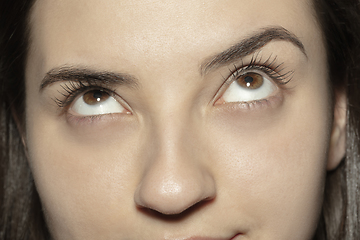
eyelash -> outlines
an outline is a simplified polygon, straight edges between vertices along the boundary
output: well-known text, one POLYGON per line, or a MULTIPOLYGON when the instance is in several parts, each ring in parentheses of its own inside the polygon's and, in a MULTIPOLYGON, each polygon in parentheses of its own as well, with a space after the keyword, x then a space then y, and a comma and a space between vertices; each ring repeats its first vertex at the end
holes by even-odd
MULTIPOLYGON (((285 69, 284 64, 284 62, 277 64, 277 56, 272 57, 272 55, 263 62, 261 56, 259 59, 259 54, 255 54, 251 59, 248 65, 244 65, 243 61, 239 67, 234 64, 234 70, 229 69, 230 75, 226 78, 224 78, 224 85, 228 86, 235 80, 246 72, 250 71, 255 70, 263 72, 267 75, 276 83, 283 86, 292 80, 294 72, 292 70, 282 73, 285 69)), ((79 95, 88 91, 95 90, 100 90, 105 92, 113 97, 117 95, 115 91, 98 84, 95 81, 87 80, 68 81, 60 86, 64 90, 59 92, 63 97, 63 99, 57 98, 53 99, 58 106, 66 111, 71 104, 79 95)))
POLYGON ((78 80, 74 81, 70 81, 65 83, 60 86, 64 90, 58 92, 65 98, 63 99, 55 98, 54 100, 57 105, 61 108, 65 109, 66 110, 71 104, 80 94, 93 90, 98 90, 103 91, 110 95, 110 96, 114 96, 116 95, 115 90, 109 90, 109 89, 98 84, 94 81, 94 82, 90 80, 84 82, 83 80, 78 80))
POLYGON ((285 67, 281 67, 284 65, 284 62, 277 64, 277 56, 273 57, 270 55, 264 62, 258 53, 251 58, 250 62, 246 65, 242 62, 239 67, 234 64, 234 69, 236 70, 229 69, 231 75, 225 79, 225 84, 228 85, 246 72, 250 72, 251 70, 255 70, 263 72, 267 75, 276 83, 283 86, 292 80, 293 75, 295 71, 292 70, 282 73, 285 69, 285 67))

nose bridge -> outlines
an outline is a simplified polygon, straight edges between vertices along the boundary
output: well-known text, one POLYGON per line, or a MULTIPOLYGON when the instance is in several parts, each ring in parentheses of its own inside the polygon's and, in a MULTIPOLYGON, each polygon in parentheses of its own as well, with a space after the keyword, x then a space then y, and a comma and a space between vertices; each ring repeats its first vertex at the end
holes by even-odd
POLYGON ((204 153, 198 150, 194 144, 196 141, 198 132, 193 131, 195 123, 192 121, 191 114, 179 114, 175 111, 169 111, 158 115, 156 119, 152 119, 152 125, 149 129, 148 139, 145 142, 145 151, 149 154, 143 154, 146 167, 135 193, 135 201, 138 206, 151 209, 164 214, 177 214, 182 212, 201 201, 214 198, 215 194, 215 184, 211 174, 206 168, 203 163, 204 153))
POLYGON ((159 159, 163 158, 163 160, 169 162, 173 161, 176 162, 177 158, 182 158, 181 155, 184 154, 190 154, 191 150, 186 152, 187 144, 186 138, 191 138, 189 135, 189 129, 192 128, 191 117, 191 113, 186 113, 182 114, 182 110, 179 109, 175 110, 169 111, 160 115, 159 116, 156 122, 153 134, 151 135, 156 136, 155 139, 158 139, 159 159))
POLYGON ((192 106, 191 97, 187 96, 192 94, 190 93, 186 93, 180 94, 174 90, 174 87, 169 87, 167 92, 163 90, 158 99, 162 99, 162 104, 157 104, 153 103, 151 111, 148 121, 145 121, 149 130, 148 141, 153 143, 155 145, 156 153, 155 153, 157 161, 172 162, 174 163, 182 158, 183 160, 189 158, 184 155, 197 155, 195 152, 195 148, 191 147, 190 141, 191 142, 197 141, 201 134, 200 129, 196 130, 196 127, 199 123, 197 118, 202 117, 197 115, 196 107, 192 106))

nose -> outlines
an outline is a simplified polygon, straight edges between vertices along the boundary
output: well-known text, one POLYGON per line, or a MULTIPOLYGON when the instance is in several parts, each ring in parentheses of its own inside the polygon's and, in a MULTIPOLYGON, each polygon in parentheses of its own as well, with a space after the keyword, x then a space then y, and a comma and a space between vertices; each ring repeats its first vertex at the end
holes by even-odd
POLYGON ((189 139, 190 136, 185 136, 187 131, 177 131, 177 134, 172 131, 167 131, 163 129, 162 133, 152 134, 152 136, 157 135, 158 137, 153 138, 151 146, 152 150, 148 149, 147 157, 145 157, 147 163, 140 182, 136 189, 134 199, 137 207, 150 209, 165 215, 173 215, 181 213, 198 203, 214 199, 216 194, 216 186, 213 176, 210 171, 206 166, 206 154, 197 148, 194 138, 189 139))

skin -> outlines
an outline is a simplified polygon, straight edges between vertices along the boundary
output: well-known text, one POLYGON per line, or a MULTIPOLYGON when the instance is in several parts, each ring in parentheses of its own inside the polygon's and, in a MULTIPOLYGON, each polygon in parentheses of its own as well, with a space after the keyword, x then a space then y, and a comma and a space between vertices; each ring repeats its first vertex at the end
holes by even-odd
POLYGON ((220 239, 285 239, 311 239, 315 231, 321 207, 326 171, 336 167, 343 155, 342 121, 333 118, 326 65, 326 56, 321 34, 310 2, 293 0, 256 1, 222 0, 201 1, 187 0, 153 1, 149 0, 127 1, 64 0, 60 1, 37 0, 31 15, 31 39, 26 71, 26 139, 29 161, 53 239, 185 239, 198 237, 220 239), (127 109, 123 112, 83 117, 71 107, 59 107, 54 100, 63 98, 65 80, 51 83, 40 90, 44 78, 48 72, 65 66, 96 71, 105 71, 130 76, 136 84, 113 84, 110 89, 116 92, 115 100, 127 109), (290 82, 284 85, 271 81, 277 90, 260 102, 225 102, 221 97, 227 89, 225 81, 237 67, 248 64, 253 56, 263 59, 276 57, 276 63, 285 67, 284 72, 294 71, 290 82), (267 27, 284 27, 302 42, 305 52, 289 41, 273 40, 255 52, 233 62, 202 72, 201 67, 214 56, 267 27))

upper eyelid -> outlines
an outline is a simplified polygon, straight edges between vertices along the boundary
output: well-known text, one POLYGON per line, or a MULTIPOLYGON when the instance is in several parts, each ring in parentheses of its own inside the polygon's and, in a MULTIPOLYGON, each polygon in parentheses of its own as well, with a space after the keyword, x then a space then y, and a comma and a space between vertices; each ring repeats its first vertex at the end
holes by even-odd
POLYGON ((272 69, 259 65, 252 65, 250 66, 245 66, 244 68, 236 69, 231 75, 235 77, 241 76, 247 72, 250 72, 255 70, 258 71, 263 72, 268 75, 271 78, 274 80, 282 80, 287 79, 286 81, 281 84, 285 84, 291 80, 286 78, 291 78, 291 75, 295 72, 291 70, 284 73, 281 73, 281 71, 275 71, 272 69), (275 79, 273 74, 277 74, 276 78, 275 79))
POLYGON ((107 86, 103 86, 100 84, 94 84, 94 83, 87 85, 80 81, 75 82, 79 85, 77 86, 75 85, 73 81, 67 81, 69 82, 61 83, 60 86, 66 93, 62 93, 58 91, 65 99, 62 100, 58 98, 57 97, 53 99, 59 107, 64 108, 65 108, 71 104, 78 96, 88 91, 95 90, 101 90, 109 94, 110 95, 118 95, 114 89, 113 90, 111 89, 107 86))
POLYGON ((283 73, 286 68, 285 66, 285 62, 277 63, 278 57, 276 56, 273 57, 271 53, 267 59, 263 61, 261 56, 260 56, 260 52, 253 54, 248 64, 244 64, 243 59, 240 59, 241 63, 240 67, 236 66, 236 64, 233 64, 234 68, 233 70, 229 69, 231 73, 226 79, 225 82, 234 81, 228 78, 234 78, 239 76, 243 74, 247 71, 256 70, 262 71, 269 75, 272 80, 276 80, 276 83, 279 84, 284 85, 291 81, 295 70, 290 70, 283 73), (278 75, 275 77, 273 73, 278 75))
MULTIPOLYGON (((292 80, 295 70, 290 70, 283 73, 281 72, 286 69, 284 61, 274 66, 276 67, 270 68, 271 64, 264 65, 267 61, 274 64, 278 61, 278 57, 271 54, 269 57, 264 60, 260 55, 262 53, 258 52, 252 55, 251 59, 246 62, 244 58, 238 59, 238 66, 234 63, 232 63, 232 68, 227 67, 229 74, 227 75, 222 75, 223 80, 221 85, 213 96, 209 104, 214 104, 215 101, 224 93, 231 83, 233 83, 235 79, 243 74, 247 70, 249 71, 254 70, 258 70, 264 72, 264 68, 270 71, 276 72, 277 75, 283 79, 287 80, 282 82, 280 81, 276 81, 270 76, 271 80, 279 87, 284 90, 286 90, 289 88, 284 86, 292 80), (284 66, 284 67, 275 71, 277 66, 284 66)), ((269 71, 267 74, 265 71, 265 74, 269 75, 269 71)))

